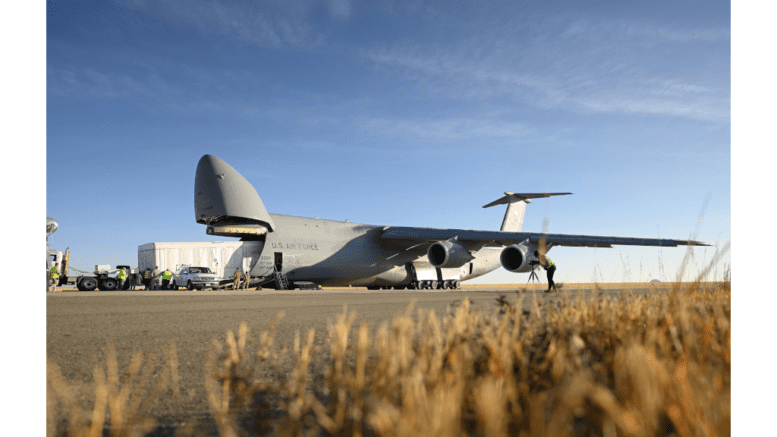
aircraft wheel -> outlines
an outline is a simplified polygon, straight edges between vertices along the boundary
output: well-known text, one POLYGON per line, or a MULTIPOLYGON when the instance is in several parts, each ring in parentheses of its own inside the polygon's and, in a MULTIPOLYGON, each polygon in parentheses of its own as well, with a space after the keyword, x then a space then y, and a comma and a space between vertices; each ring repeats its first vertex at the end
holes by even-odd
POLYGON ((446 281, 448 280, 442 282, 442 289, 444 289, 446 290, 450 288, 450 281, 446 281))
POLYGON ((437 289, 439 285, 438 281, 432 280, 430 283, 430 288, 433 289, 437 289))
POLYGON ((195 289, 194 288, 192 284, 191 281, 188 281, 187 286, 187 290, 191 291, 191 290, 195 289))
POLYGON ((460 281, 456 280, 455 282, 454 280, 455 289, 461 289, 461 286, 460 281))

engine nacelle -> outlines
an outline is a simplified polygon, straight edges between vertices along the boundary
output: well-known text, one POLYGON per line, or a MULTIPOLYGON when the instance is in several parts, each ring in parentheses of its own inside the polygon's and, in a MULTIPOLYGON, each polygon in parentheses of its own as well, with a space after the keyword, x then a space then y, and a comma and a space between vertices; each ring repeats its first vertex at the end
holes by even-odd
POLYGON ((530 256, 530 249, 526 246, 516 244, 507 247, 501 252, 500 259, 501 264, 504 269, 510 272, 527 272, 531 271, 530 260, 534 256, 530 256))
POLYGON ((427 251, 427 257, 430 264, 436 268, 452 268, 460 267, 474 259, 468 250, 461 245, 451 240, 439 241, 432 244, 427 251))

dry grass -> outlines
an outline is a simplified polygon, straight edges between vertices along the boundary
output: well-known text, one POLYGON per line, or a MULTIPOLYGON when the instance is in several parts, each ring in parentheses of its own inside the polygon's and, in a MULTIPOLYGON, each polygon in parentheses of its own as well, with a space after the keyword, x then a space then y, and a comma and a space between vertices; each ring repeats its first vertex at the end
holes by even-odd
MULTIPOLYGON (((731 329, 730 282, 711 288, 697 287, 613 300, 601 297, 588 302, 571 298, 542 307, 535 302, 529 311, 523 309, 528 295, 500 296, 498 312, 486 313, 474 311, 466 300, 445 315, 408 308, 406 313, 373 329, 363 324, 354 327, 355 314, 346 310, 330 325, 326 369, 320 372, 310 369, 314 332, 299 333, 290 350, 274 343, 274 330, 282 314, 254 338, 244 322, 235 333, 229 330, 224 343, 215 340, 205 364, 208 376, 205 387, 218 435, 354 435, 396 436, 459 435, 581 436, 730 435, 731 329), (263 376, 258 368, 280 369, 284 358, 294 360, 293 371, 263 376)), ((104 368, 96 367, 94 398, 90 409, 79 406, 54 363, 48 364, 48 435, 143 435, 153 429, 154 421, 148 418, 149 408, 163 390, 176 387, 175 348, 171 345, 163 365, 156 358, 146 360, 137 352, 122 380, 113 351, 108 351, 104 368), (54 421, 64 413, 67 422, 54 421)), ((178 429, 179 435, 198 435, 198 429, 178 429)))
POLYGON ((65 435, 70 436, 103 436, 106 429, 111 437, 134 436, 142 436, 155 428, 156 422, 149 413, 156 399, 167 389, 173 389, 174 400, 178 398, 178 381, 177 354, 175 344, 171 344, 164 352, 165 362, 161 363, 159 354, 146 357, 142 352, 135 352, 127 369, 120 371, 114 344, 108 344, 105 363, 94 368, 94 394, 85 407, 80 403, 78 390, 64 378, 58 366, 52 362, 47 362, 47 436, 65 435))

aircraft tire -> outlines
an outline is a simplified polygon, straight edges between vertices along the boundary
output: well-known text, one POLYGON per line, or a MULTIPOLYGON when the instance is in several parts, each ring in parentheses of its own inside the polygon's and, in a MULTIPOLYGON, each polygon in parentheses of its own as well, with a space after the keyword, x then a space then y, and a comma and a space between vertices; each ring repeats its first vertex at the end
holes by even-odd
POLYGON ((440 286, 439 285, 438 281, 432 280, 430 284, 430 288, 432 289, 436 289, 440 286))
POLYGON ((455 289, 461 289, 461 286, 460 281, 456 280, 455 282, 454 280, 455 289))
POLYGON ((450 281, 445 280, 447 281, 442 281, 442 289, 446 290, 450 288, 450 281))

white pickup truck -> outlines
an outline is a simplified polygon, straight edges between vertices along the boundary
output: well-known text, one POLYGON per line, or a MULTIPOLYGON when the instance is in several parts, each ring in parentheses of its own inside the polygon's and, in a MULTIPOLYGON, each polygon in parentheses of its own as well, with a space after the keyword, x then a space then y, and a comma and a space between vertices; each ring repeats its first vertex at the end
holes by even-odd
POLYGON ((171 282, 171 287, 175 290, 181 287, 185 287, 189 290, 195 289, 200 290, 207 287, 213 287, 219 285, 219 278, 207 267, 201 267, 190 266, 186 267, 183 267, 179 273, 173 275, 171 282))

